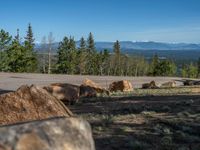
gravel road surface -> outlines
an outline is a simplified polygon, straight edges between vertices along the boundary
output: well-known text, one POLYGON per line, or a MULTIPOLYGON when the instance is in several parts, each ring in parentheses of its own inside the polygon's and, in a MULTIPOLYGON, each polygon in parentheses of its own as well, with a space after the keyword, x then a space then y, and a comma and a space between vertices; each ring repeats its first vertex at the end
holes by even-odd
POLYGON ((106 88, 111 83, 114 81, 124 80, 128 80, 132 83, 134 87, 139 88, 144 83, 150 82, 150 81, 154 80, 159 84, 169 81, 178 79, 182 79, 181 78, 171 77, 137 77, 113 76, 94 76, 74 75, 57 75, 53 74, 49 75, 47 74, 43 74, 15 73, 0 73, 0 91, 11 91, 15 90, 22 85, 26 85, 25 84, 29 85, 34 84, 42 86, 51 84, 52 83, 69 83, 79 85, 87 78, 92 80, 99 84, 100 85, 106 88))

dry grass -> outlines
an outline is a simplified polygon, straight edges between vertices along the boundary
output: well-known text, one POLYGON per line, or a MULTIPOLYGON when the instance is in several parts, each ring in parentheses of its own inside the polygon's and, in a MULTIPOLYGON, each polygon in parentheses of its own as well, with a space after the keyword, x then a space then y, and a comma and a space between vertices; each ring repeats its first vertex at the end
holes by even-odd
POLYGON ((143 96, 139 96, 119 97, 120 96, 112 97, 99 97, 91 99, 85 99, 77 105, 71 106, 71 110, 78 115, 83 117, 91 123, 96 144, 96 150, 114 150, 118 149, 129 150, 144 150, 148 149, 153 150, 181 150, 186 149, 199 150, 200 146, 200 102, 199 95, 184 95, 158 96, 143 96))
POLYGON ((120 92, 111 93, 111 96, 134 96, 132 95, 137 96, 150 96, 152 95, 157 96, 155 95, 159 96, 163 95, 163 96, 183 94, 191 94, 200 93, 200 87, 198 86, 189 87, 185 87, 181 86, 182 87, 170 88, 166 88, 150 89, 143 89, 137 88, 139 89, 134 89, 134 91, 132 92, 128 92, 124 93, 119 91, 120 92))

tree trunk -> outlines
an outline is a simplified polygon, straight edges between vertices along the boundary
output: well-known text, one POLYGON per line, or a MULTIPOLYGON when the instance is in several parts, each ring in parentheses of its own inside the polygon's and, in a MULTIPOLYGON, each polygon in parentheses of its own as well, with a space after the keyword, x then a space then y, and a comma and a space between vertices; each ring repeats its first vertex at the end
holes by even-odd
POLYGON ((48 74, 52 73, 51 72, 51 47, 49 48, 48 57, 48 74))
POLYGON ((44 53, 43 58, 43 73, 46 73, 46 58, 44 53))

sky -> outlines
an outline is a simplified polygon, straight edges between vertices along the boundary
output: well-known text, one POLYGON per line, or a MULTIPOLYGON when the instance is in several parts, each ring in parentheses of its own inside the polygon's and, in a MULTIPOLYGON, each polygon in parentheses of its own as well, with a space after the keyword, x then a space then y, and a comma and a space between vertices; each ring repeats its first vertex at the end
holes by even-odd
POLYGON ((65 36, 73 36, 78 41, 83 35, 86 39, 90 31, 92 32, 96 41, 113 41, 117 40, 124 41, 151 41, 175 43, 200 43, 200 0, 1 0, 0 5, 1 5, 0 14, 0 28, 8 31, 11 35, 15 35, 18 27, 20 30, 20 35, 24 37, 27 29, 28 23, 31 23, 36 41, 36 42, 40 42, 43 36, 48 36, 49 32, 52 32, 55 38, 55 41, 60 41, 65 36))

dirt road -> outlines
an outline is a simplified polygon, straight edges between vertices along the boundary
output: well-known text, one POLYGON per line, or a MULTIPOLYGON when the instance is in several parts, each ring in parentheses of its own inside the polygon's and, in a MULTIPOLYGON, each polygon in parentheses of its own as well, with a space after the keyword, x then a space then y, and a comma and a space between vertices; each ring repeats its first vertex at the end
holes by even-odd
POLYGON ((141 87, 142 84, 154 80, 159 83, 161 83, 175 79, 179 79, 181 78, 167 77, 126 77, 102 76, 90 76, 70 75, 56 75, 38 74, 18 73, 0 73, 0 87, 1 91, 4 90, 15 90, 20 86, 25 84, 32 85, 30 84, 42 85, 40 86, 47 85, 53 83, 69 83, 79 85, 83 82, 84 79, 88 78, 94 81, 104 87, 108 87, 109 84, 114 81, 123 80, 129 80, 134 86, 135 87, 141 87))

